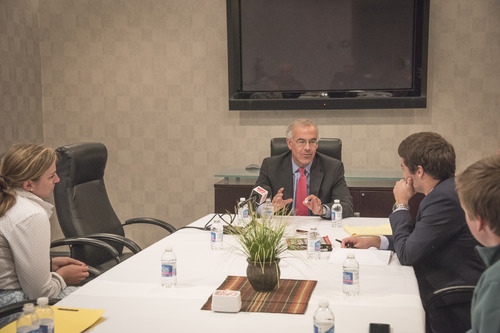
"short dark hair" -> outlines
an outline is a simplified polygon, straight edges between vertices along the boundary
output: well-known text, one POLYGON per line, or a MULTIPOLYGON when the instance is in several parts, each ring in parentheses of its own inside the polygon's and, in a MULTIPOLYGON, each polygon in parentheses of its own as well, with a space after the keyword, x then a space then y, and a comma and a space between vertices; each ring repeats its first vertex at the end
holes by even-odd
POLYGON ((456 177, 456 188, 462 205, 470 219, 475 219, 478 215, 487 223, 492 231, 498 236, 500 236, 500 156, 496 155, 478 161, 471 165, 462 173, 456 177))
POLYGON ((433 132, 420 132, 411 135, 404 139, 399 146, 398 151, 399 156, 402 158, 404 163, 412 174, 415 173, 419 165, 422 167, 425 172, 435 179, 442 180, 447 179, 454 176, 456 168, 455 153, 453 146, 440 135, 433 132))

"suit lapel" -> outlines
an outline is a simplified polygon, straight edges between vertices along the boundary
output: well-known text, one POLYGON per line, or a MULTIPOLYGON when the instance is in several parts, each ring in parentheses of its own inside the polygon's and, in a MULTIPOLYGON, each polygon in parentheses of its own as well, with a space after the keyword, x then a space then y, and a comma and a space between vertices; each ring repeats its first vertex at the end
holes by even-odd
POLYGON ((279 171, 280 172, 281 184, 284 184, 284 199, 293 198, 293 174, 292 170, 291 153, 284 159, 284 160, 279 171))
POLYGON ((321 184, 323 179, 324 175, 322 171, 322 167, 319 159, 317 153, 316 153, 315 157, 311 166, 310 188, 309 194, 314 194, 319 197, 320 195, 319 193, 321 184))

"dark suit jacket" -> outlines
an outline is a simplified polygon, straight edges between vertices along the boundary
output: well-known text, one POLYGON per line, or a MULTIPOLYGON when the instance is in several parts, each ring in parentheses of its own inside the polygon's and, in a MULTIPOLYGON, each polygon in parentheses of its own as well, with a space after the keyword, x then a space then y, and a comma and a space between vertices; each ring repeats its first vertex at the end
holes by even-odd
MULTIPOLYGON (((331 209, 334 199, 339 199, 343 208, 343 217, 348 217, 353 216, 353 204, 351 196, 344 177, 344 170, 343 163, 338 160, 317 152, 316 153, 311 166, 310 175, 309 194, 314 194, 320 199, 322 203, 328 205, 331 209)), ((259 177, 255 185, 263 187, 270 193, 271 199, 276 195, 280 188, 284 187, 283 196, 284 199, 293 198, 293 181, 292 158, 291 150, 281 155, 266 158, 263 162, 260 171, 259 177)), ((287 209, 292 208, 290 204, 287 209)))
MULTIPOLYGON (((465 214, 461 207, 455 187, 455 181, 453 177, 440 182, 420 203, 415 224, 412 223, 410 213, 404 209, 392 213, 389 217, 393 233, 393 237, 388 237, 391 249, 395 250, 402 265, 413 265, 417 279, 422 300, 430 293, 435 290, 454 285, 475 285, 484 270, 484 266, 475 252, 475 246, 479 244, 471 234, 465 219, 465 214)), ((464 302, 463 298, 449 298, 445 303, 449 305, 464 302)), ((458 315, 459 317, 468 318, 470 311, 458 315)))

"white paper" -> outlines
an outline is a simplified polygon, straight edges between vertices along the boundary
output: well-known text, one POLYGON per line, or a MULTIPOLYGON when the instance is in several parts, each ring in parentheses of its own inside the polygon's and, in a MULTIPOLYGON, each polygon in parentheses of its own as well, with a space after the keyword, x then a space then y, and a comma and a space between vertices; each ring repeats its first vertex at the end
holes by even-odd
POLYGON ((330 256, 329 262, 336 264, 342 264, 345 260, 348 252, 354 253, 356 259, 360 265, 388 265, 393 251, 386 250, 370 249, 363 249, 341 248, 334 248, 330 256))

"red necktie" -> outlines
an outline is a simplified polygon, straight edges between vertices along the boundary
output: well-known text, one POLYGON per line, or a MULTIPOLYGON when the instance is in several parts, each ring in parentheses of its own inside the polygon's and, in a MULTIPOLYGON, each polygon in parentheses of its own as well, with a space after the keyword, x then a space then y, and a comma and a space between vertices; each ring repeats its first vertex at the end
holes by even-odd
POLYGON ((298 181, 296 192, 296 215, 299 216, 307 216, 308 214, 308 209, 303 203, 307 196, 307 182, 306 177, 304 172, 304 168, 299 168, 300 176, 299 180, 298 181))

